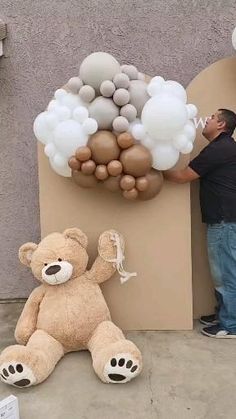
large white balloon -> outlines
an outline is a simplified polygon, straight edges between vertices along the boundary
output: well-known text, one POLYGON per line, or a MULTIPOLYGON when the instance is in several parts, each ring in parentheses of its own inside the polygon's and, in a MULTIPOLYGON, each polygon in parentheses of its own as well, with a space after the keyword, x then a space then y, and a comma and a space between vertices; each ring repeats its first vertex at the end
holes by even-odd
POLYGON ((58 166, 54 163, 52 159, 49 159, 50 164, 53 170, 59 175, 65 177, 71 177, 71 170, 68 165, 67 163, 66 165, 62 167, 58 166))
POLYGON ((57 147, 59 151, 68 158, 72 156, 77 148, 86 145, 88 137, 84 132, 81 125, 76 121, 72 120, 68 120, 59 123, 55 130, 54 135, 54 140, 57 147))
POLYGON ((154 148, 152 152, 153 162, 153 167, 158 170, 167 170, 173 167, 177 162, 179 158, 179 153, 174 147, 169 144, 162 143, 164 144, 159 144, 154 148))
POLYGON ((161 94, 152 98, 145 104, 142 112, 141 119, 145 128, 147 132, 153 139, 158 140, 170 140, 176 132, 180 131, 183 127, 187 121, 188 117, 186 106, 183 102, 174 95, 165 94, 161 94))
POLYGON ((36 137, 41 143, 46 144, 52 140, 52 130, 48 124, 47 121, 47 117, 49 113, 46 111, 41 113, 36 117, 36 118, 33 125, 33 130, 36 137))
POLYGON ((172 94, 177 97, 186 104, 187 100, 187 95, 186 91, 183 86, 179 83, 175 81, 171 80, 169 80, 165 82, 164 88, 164 92, 172 94))

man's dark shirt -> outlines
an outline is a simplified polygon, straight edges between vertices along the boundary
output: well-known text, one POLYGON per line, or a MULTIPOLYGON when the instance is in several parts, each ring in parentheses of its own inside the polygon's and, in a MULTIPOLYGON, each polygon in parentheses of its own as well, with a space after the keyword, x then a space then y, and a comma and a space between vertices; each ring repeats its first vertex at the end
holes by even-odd
POLYGON ((202 222, 209 224, 220 223, 221 221, 230 222, 236 222, 236 143, 230 135, 224 132, 206 146, 196 158, 191 161, 189 165, 200 177, 200 202, 202 214, 202 222))

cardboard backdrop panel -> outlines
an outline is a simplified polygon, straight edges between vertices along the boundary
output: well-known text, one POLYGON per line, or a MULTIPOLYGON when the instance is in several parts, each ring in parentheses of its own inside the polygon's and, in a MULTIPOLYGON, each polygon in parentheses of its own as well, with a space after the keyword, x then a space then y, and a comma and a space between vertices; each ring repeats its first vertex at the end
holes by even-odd
POLYGON ((70 179, 61 177, 54 173, 49 166, 48 159, 44 156, 42 147, 38 146, 41 226, 42 237, 53 231, 63 231, 66 227, 78 226, 88 235, 90 260, 94 260, 96 254, 98 237, 101 232, 114 227, 124 235, 126 242, 126 254, 125 269, 129 271, 137 271, 138 276, 121 285, 118 275, 102 285, 104 294, 110 308, 113 319, 122 329, 130 330, 192 329, 192 294, 191 269, 190 190, 189 185, 181 185, 177 189, 175 185, 165 184, 160 194, 154 199, 144 202, 130 202, 117 195, 98 187, 92 190, 83 189, 78 186, 70 179))
MULTIPOLYGON (((213 64, 203 71, 192 81, 187 90, 188 94, 188 101, 197 105, 199 111, 197 122, 199 122, 199 118, 205 119, 205 117, 212 115, 218 108, 229 108, 236 112, 236 57, 221 60, 213 64)), ((201 223, 201 217, 199 201, 199 182, 193 182, 191 185, 191 200, 192 222, 192 253, 193 275, 194 316, 196 318, 203 314, 208 314, 212 312, 215 303, 208 263, 206 243, 206 226, 201 223)), ((208 143, 201 134, 202 130, 201 124, 199 123, 195 145, 191 158, 194 158, 208 143)))

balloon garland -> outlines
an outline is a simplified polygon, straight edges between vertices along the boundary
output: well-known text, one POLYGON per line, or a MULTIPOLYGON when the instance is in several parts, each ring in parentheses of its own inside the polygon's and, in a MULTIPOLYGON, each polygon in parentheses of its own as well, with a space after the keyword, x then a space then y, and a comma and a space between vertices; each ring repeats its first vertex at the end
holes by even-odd
POLYGON ((34 122, 34 131, 36 138, 45 145, 44 150, 52 168, 59 175, 72 178, 80 187, 91 188, 101 183, 110 191, 120 191, 124 198, 131 200, 139 199, 144 200, 154 198, 160 191, 163 183, 162 170, 166 170, 174 166, 177 162, 181 153, 186 154, 191 152, 196 134, 196 129, 191 119, 197 115, 197 109, 195 105, 187 103, 187 96, 184 87, 175 81, 166 81, 158 75, 147 82, 144 74, 140 73, 134 65, 120 65, 112 55, 102 52, 96 52, 85 58, 80 67, 79 76, 71 78, 64 87, 56 91, 46 110, 37 116, 34 122))

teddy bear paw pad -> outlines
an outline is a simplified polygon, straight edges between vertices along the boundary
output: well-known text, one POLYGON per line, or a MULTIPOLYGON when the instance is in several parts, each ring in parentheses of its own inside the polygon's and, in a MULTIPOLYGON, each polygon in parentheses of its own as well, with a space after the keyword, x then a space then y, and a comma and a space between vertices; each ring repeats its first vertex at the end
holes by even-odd
POLYGON ((122 353, 118 354, 110 359, 105 366, 104 370, 104 374, 106 382, 113 383, 125 383, 136 377, 140 370, 140 364, 138 360, 134 358, 131 354, 127 353, 122 353))
POLYGON ((28 366, 22 363, 18 362, 4 362, 0 367, 0 377, 2 382, 18 387, 28 387, 34 384, 36 381, 34 374, 28 366))

